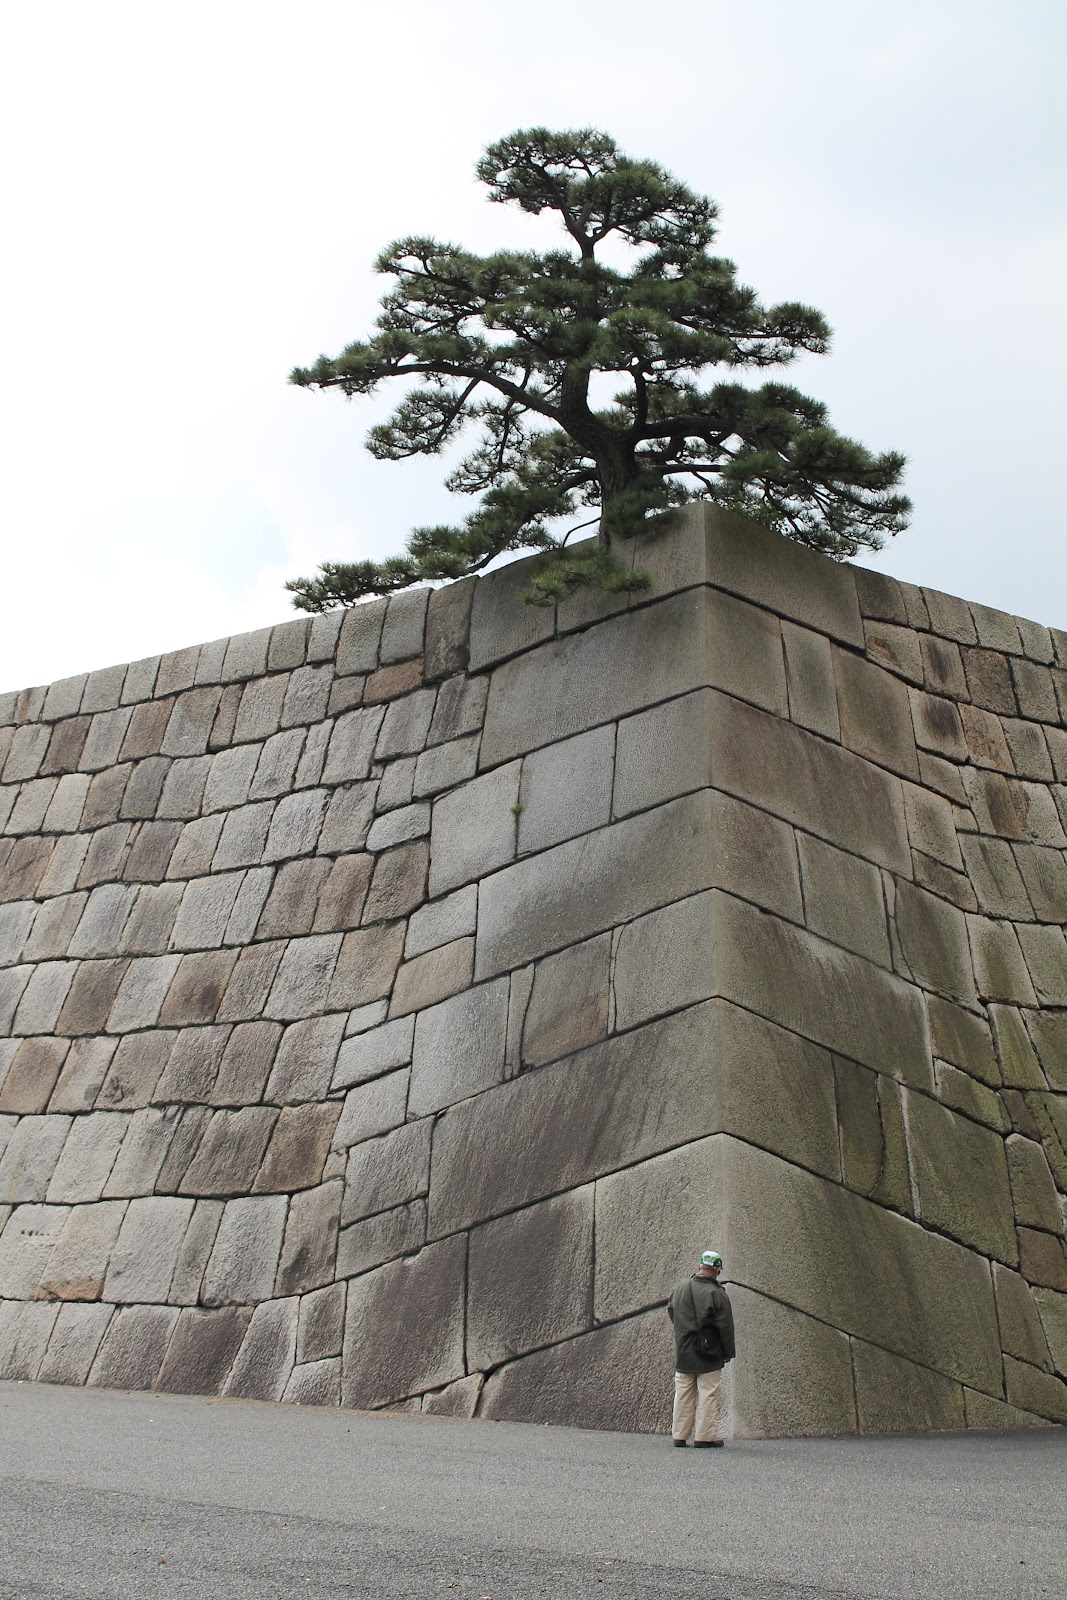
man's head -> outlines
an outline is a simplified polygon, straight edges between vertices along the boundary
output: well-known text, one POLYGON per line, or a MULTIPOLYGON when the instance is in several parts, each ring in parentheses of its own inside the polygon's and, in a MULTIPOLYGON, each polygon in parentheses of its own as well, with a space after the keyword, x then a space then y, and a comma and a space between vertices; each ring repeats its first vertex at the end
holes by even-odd
POLYGON ((723 1263, 721 1255, 717 1251, 708 1249, 701 1253, 699 1268, 700 1275, 717 1279, 722 1269, 723 1263))

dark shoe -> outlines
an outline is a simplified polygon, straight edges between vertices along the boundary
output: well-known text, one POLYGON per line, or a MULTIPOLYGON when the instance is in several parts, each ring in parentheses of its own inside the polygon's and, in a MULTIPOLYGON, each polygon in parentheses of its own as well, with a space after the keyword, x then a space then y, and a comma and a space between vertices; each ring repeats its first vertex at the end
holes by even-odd
POLYGON ((724 1442, 721 1438, 707 1441, 695 1441, 694 1448, 724 1448, 724 1442))
POLYGON ((679 1448, 686 1448, 686 1439, 679 1439, 675 1438, 673 1441, 674 1447, 679 1448))

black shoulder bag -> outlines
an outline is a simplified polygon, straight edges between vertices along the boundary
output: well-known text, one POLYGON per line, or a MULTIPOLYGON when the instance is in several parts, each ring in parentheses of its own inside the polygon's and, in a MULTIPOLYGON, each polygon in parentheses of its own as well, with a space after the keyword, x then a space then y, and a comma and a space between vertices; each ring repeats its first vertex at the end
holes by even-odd
POLYGON ((722 1342, 715 1326, 701 1327, 698 1323, 694 1294, 690 1283, 689 1291, 694 1323, 696 1327, 695 1339, 696 1353, 702 1359, 715 1362, 722 1362, 724 1358, 722 1342))

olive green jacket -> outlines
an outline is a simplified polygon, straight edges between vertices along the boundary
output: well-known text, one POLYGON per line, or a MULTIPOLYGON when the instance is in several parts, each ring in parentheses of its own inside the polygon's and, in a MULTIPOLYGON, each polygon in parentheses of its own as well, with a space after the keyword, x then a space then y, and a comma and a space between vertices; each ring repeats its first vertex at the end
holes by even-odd
POLYGON ((697 1274, 682 1283, 673 1291, 666 1310, 674 1326, 676 1355, 675 1368, 678 1372, 703 1373, 719 1369, 736 1355, 732 1309, 724 1288, 713 1280, 697 1274), (721 1352, 716 1356, 706 1358, 698 1353, 696 1346, 697 1329, 714 1329, 718 1336, 721 1352))

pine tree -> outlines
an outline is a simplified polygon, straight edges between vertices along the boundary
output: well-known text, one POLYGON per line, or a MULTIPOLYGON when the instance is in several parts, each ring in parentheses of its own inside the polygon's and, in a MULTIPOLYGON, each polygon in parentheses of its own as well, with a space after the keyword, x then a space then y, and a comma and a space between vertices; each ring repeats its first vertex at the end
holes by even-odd
POLYGON ((700 377, 712 368, 781 368, 802 352, 825 353, 831 332, 819 311, 793 302, 765 308, 728 260, 709 254, 717 208, 652 162, 631 160, 605 134, 591 130, 556 132, 523 130, 489 147, 476 170, 494 202, 515 203, 528 214, 556 213, 567 237, 564 247, 547 253, 501 251, 484 257, 422 236, 401 239, 379 256, 377 270, 394 278, 371 337, 290 374, 294 384, 364 396, 388 378, 415 379, 387 421, 372 428, 366 442, 375 458, 394 460, 438 452, 473 426, 475 446, 446 479, 448 489, 482 498, 460 525, 416 528, 403 554, 380 562, 324 563, 316 577, 290 581, 296 607, 314 612, 427 580, 453 579, 481 570, 505 551, 542 550, 527 599, 549 604, 585 582, 612 591, 648 586, 612 550, 617 539, 653 535, 675 506, 698 497, 732 508, 818 550, 843 558, 904 528, 911 503, 897 491, 905 463, 900 453, 875 454, 830 427, 824 405, 775 380, 756 387, 729 380, 701 388, 700 377), (599 537, 572 548, 560 521, 580 514, 591 509, 599 537))

